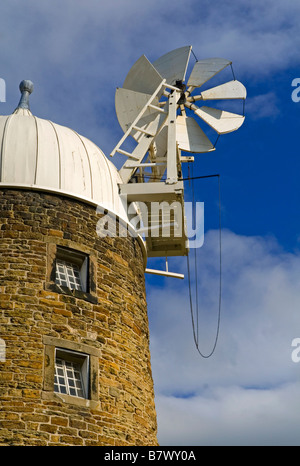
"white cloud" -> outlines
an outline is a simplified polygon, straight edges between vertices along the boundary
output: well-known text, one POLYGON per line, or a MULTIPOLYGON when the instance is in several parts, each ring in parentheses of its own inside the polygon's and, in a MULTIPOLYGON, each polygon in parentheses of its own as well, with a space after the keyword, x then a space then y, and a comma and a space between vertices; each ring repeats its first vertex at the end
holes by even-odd
POLYGON ((279 115, 280 111, 278 99, 274 92, 270 92, 261 95, 257 95, 253 97, 248 97, 246 107, 246 117, 250 115, 254 119, 268 118, 271 119, 275 118, 279 115))
MULTIPOLYGON (((121 86, 128 71, 136 59, 144 53, 151 61, 176 47, 191 44, 198 58, 219 56, 233 60, 236 75, 246 86, 271 80, 274 74, 300 65, 300 37, 299 33, 300 3, 294 0, 234 0, 230 2, 203 0, 128 1, 70 0, 26 0, 3 0, 1 4, 0 29, 0 44, 1 76, 7 83, 7 103, 1 103, 1 113, 12 113, 19 100, 18 84, 23 79, 33 79, 36 89, 30 98, 33 114, 71 127, 90 138, 108 154, 123 134, 118 125, 114 109, 115 87, 121 86)), ((300 336, 299 306, 300 302, 298 279, 300 272, 299 255, 283 253, 272 238, 241 237, 230 232, 223 232, 223 297, 220 339, 214 357, 202 361, 193 344, 186 283, 165 282, 165 289, 151 286, 148 290, 149 311, 151 323, 152 361, 159 417, 161 443, 201 442, 206 444, 244 442, 296 442, 295 432, 300 426, 298 398, 299 366, 291 361, 291 340, 300 336)), ((209 353, 214 340, 217 319, 218 281, 217 233, 211 232, 206 235, 200 261, 200 309, 199 329, 201 349, 209 353)), ((245 108, 253 117, 269 117, 279 112, 276 94, 271 90, 266 94, 250 97, 245 108)), ((179 258, 175 264, 184 268, 179 258)))
MULTIPOLYGON (((225 230, 223 236, 223 296, 220 335, 216 351, 210 359, 203 360, 198 354, 193 342, 188 296, 187 283, 165 282, 164 288, 156 289, 152 286, 148 291, 152 363, 160 429, 160 443, 165 444, 179 444, 191 441, 190 445, 219 442, 228 443, 270 443, 272 438, 279 442, 295 442, 292 431, 295 426, 300 427, 300 410, 295 415, 295 406, 299 406, 300 368, 291 359, 293 337, 300 337, 300 291, 298 281, 300 270, 300 255, 284 253, 273 238, 242 237, 225 230), (286 411, 278 410, 275 404, 280 401, 286 411), (292 419, 291 430, 285 431, 289 418, 292 419), (206 430, 207 421, 206 417, 212 415, 206 430), (265 403, 266 417, 261 408, 265 403), (270 428, 273 421, 277 427, 270 428), (257 422, 259 429, 254 429, 257 422), (195 436, 190 436, 192 429, 195 436), (216 438, 214 431, 219 432, 216 438)), ((207 354, 213 346, 217 321, 218 287, 218 255, 217 232, 209 232, 205 237, 205 244, 199 256, 199 296, 200 308, 199 325, 200 349, 207 354)))
MULTIPOLYGON (((185 2, 168 0, 163 2, 156 0, 140 2, 136 0, 106 2, 69 0, 63 2, 56 0, 27 0, 25 9, 21 0, 9 0, 2 3, 0 21, 1 31, 0 42, 1 76, 7 81, 7 104, 2 106, 3 112, 9 113, 14 109, 19 97, 17 86, 22 79, 32 79, 35 83, 35 93, 31 96, 32 108, 36 115, 70 126, 93 140, 108 154, 122 135, 114 112, 114 98, 116 86, 121 86, 128 71, 136 59, 144 52, 151 61, 168 51, 183 45, 191 44, 198 58, 221 56, 232 59, 237 77, 247 84, 247 80, 257 81, 267 78, 286 67, 299 65, 299 38, 298 29, 300 10, 298 3, 293 1, 247 1, 217 2, 189 0, 185 2)), ((270 93, 267 109, 269 113, 276 108, 276 102, 270 93)))
POLYGON ((186 399, 162 396, 158 396, 156 402, 158 410, 159 435, 163 441, 160 445, 193 446, 205 445, 212 446, 254 446, 299 445, 299 394, 300 382, 288 384, 273 390, 245 389, 235 386, 215 389, 208 394, 186 399))

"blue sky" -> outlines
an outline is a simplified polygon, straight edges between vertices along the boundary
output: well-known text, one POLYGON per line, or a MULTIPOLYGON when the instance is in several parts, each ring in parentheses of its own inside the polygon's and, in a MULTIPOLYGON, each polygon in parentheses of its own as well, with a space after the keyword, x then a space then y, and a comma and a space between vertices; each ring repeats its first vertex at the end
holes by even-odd
MULTIPOLYGON (((198 59, 218 56, 232 60, 236 77, 247 87, 246 121, 239 131, 221 137, 213 154, 196 156, 194 175, 221 174, 222 203, 223 287, 220 336, 214 356, 206 360, 200 358, 193 343, 188 301, 187 279, 182 281, 146 276, 152 359, 160 445, 246 445, 299 444, 300 412, 300 365, 291 361, 291 341, 300 336, 299 175, 299 136, 300 104, 292 101, 292 80, 300 76, 300 3, 296 0, 230 0, 145 1, 53 0, 28 0, 25 7, 22 0, 2 0, 0 8, 0 75, 7 83, 6 103, 0 103, 1 114, 10 114, 19 101, 19 81, 30 78, 36 86, 30 102, 35 115, 72 128, 92 140, 108 155, 123 134, 114 111, 115 88, 121 86, 130 67, 144 53, 151 62, 163 54, 178 47, 191 44, 198 59)), ((200 326, 200 345, 208 352, 214 339, 217 315, 218 279, 217 185, 215 179, 196 181, 197 200, 205 202, 205 244, 199 252, 200 326)), ((186 258, 176 258, 169 262, 173 270, 186 273, 186 258)))

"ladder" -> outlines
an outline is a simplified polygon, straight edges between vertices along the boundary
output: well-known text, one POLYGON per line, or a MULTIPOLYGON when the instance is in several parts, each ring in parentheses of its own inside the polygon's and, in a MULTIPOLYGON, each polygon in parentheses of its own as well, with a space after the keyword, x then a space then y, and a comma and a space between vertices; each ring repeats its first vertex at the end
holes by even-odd
POLYGON ((148 256, 153 257, 186 255, 188 251, 188 244, 184 226, 185 224, 183 188, 183 181, 178 180, 178 168, 182 160, 176 141, 176 119, 180 90, 176 87, 169 85, 164 78, 134 119, 110 155, 113 156, 117 153, 125 155, 127 159, 119 171, 122 181, 119 187, 120 196, 126 199, 127 204, 136 203, 141 207, 145 207, 142 211, 143 224, 147 226, 148 233, 145 238, 148 256), (167 151, 165 156, 158 158, 150 146, 161 131, 167 129, 167 151), (145 182, 143 176, 132 183, 132 177, 137 169, 142 169, 151 166, 153 174, 160 173, 156 180, 145 182), (171 213, 170 219, 162 211, 159 216, 152 211, 155 203, 162 207, 164 203, 171 208, 176 207, 171 213), (137 144, 132 152, 123 149, 122 147, 127 138, 134 135, 137 144), (169 99, 164 103, 165 108, 161 108, 154 104, 155 99, 160 98, 164 94, 169 99), (150 122, 141 121, 146 112, 149 114, 149 109, 154 110, 153 117, 150 122), (174 225, 170 225, 169 234, 165 235, 165 225, 170 221, 174 225), (175 224, 181 225, 181 235, 177 235, 175 224), (166 170, 166 180, 162 181, 161 178, 166 170), (143 159, 149 150, 149 155, 145 162, 143 159), (171 89, 170 93, 165 89, 171 89))
POLYGON ((176 103, 180 96, 179 89, 166 83, 164 78, 136 117, 113 150, 110 155, 112 158, 117 152, 128 157, 127 160, 119 171, 123 183, 128 183, 137 168, 154 167, 158 164, 156 162, 142 163, 143 158, 148 151, 154 139, 166 123, 168 124, 168 146, 169 148, 166 161, 167 167, 167 172, 169 167, 169 173, 167 173, 167 182, 176 182, 177 178, 176 171, 177 160, 176 141, 176 113, 177 107, 176 103), (166 88, 170 89, 174 92, 167 94, 169 98, 168 103, 168 111, 153 104, 153 101, 166 90, 166 88), (122 149, 122 146, 128 137, 136 133, 140 134, 136 138, 137 144, 132 152, 122 149), (149 108, 155 111, 153 120, 144 127, 138 126, 138 124, 149 108))

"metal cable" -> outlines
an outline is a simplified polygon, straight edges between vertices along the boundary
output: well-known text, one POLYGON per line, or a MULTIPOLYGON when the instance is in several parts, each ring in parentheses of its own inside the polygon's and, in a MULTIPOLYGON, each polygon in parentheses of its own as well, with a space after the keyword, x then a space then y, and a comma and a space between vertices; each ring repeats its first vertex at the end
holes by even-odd
POLYGON ((231 70, 233 75, 233 79, 236 80, 235 73, 234 72, 232 63, 229 65, 231 66, 231 70))
MULTIPOLYGON (((196 226, 196 210, 195 195, 194 184, 194 180, 192 180, 192 216, 193 228, 197 227, 196 226)), ((194 253, 195 273, 195 280, 197 284, 198 282, 198 271, 197 262, 198 264, 197 257, 197 248, 194 248, 194 253)), ((196 321, 197 333, 197 343, 198 345, 199 335, 199 314, 198 311, 196 315, 197 317, 196 321)), ((199 309, 198 300, 198 286, 196 286, 196 306, 197 310, 199 309)), ((193 177, 193 164, 192 166, 192 179, 193 177)))
MULTIPOLYGON (((191 284, 191 277, 190 268, 189 255, 187 255, 188 282, 189 284, 189 295, 191 316, 194 340, 196 348, 201 357, 206 358, 206 359, 212 356, 215 351, 217 344, 219 336, 221 315, 221 308, 222 286, 222 253, 221 220, 221 198, 220 179, 220 175, 211 175, 214 176, 218 176, 219 205, 219 292, 218 315, 216 335, 213 347, 210 353, 205 354, 200 350, 199 346, 198 323, 199 316, 198 295, 198 282, 196 277, 196 327, 195 324, 192 295, 191 284)), ((195 263, 195 274, 197 278, 197 272, 196 261, 195 263)), ((195 249, 195 261, 196 259, 196 247, 195 249)))
POLYGON ((193 50, 191 48, 191 51, 197 63, 199 61, 195 54, 193 50))

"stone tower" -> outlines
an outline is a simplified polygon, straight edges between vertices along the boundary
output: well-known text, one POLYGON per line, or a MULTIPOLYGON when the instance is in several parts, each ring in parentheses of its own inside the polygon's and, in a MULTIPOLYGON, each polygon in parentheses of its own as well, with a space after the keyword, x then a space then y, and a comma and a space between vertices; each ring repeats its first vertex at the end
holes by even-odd
POLYGON ((20 86, 22 94, 19 105, 12 115, 0 117, 0 340, 0 445, 157 445, 156 432, 156 418, 150 360, 148 323, 145 294, 144 274, 146 251, 142 239, 137 235, 125 234, 129 227, 126 205, 119 195, 118 188, 119 178, 118 171, 95 144, 70 129, 33 116, 29 108, 29 95, 33 89, 31 81, 23 81, 20 86), (117 222, 116 231, 123 234, 99 235, 99 221, 109 215, 117 222))

